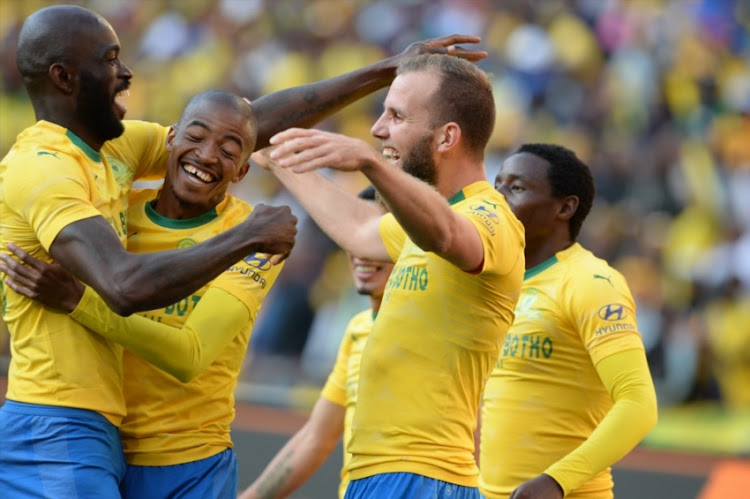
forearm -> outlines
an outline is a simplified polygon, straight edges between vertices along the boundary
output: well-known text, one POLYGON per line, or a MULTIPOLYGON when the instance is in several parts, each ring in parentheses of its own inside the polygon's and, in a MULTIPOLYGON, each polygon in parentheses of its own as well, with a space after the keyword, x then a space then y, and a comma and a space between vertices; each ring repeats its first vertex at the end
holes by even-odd
POLYGON ((127 252, 102 217, 95 217, 71 224, 63 229, 50 247, 51 256, 83 282, 94 288, 112 310, 121 315, 164 307, 173 303, 194 292, 249 253, 263 250, 259 241, 244 223, 212 238, 209 244, 203 243, 184 249, 160 252, 136 254, 127 252))
POLYGON ((244 303, 225 291, 218 289, 209 289, 181 329, 135 315, 124 318, 111 311, 103 300, 90 288, 86 288, 82 298, 70 316, 83 325, 107 338, 120 344, 136 355, 183 382, 188 382, 210 365, 251 319, 250 313, 244 303), (222 310, 219 315, 215 310, 222 310))
POLYGON ((282 448, 248 489, 241 495, 241 499, 267 499, 287 497, 301 486, 314 474, 333 451, 343 431, 344 408, 321 397, 317 401, 309 419, 305 424, 282 448))
POLYGON ((453 243, 453 238, 458 234, 457 217, 444 197, 430 185, 382 161, 373 161, 361 170, 373 184, 390 211, 413 242, 425 251, 430 251, 442 255, 447 252, 453 243))
POLYGON ((361 258, 365 258, 375 261, 391 262, 379 236, 378 224, 383 212, 373 203, 359 199, 322 175, 317 172, 295 173, 272 162, 267 166, 285 187, 299 202, 320 228, 338 245, 345 250, 361 258))
POLYGON ((256 150, 269 146, 269 139, 277 132, 293 127, 308 128, 320 122, 350 104, 390 84, 394 78, 398 59, 394 56, 357 70, 322 81, 282 90, 260 97, 251 103, 258 120, 258 135, 256 150))
POLYGON ((586 441, 568 455, 548 468, 544 473, 554 478, 567 494, 622 458, 640 442, 656 424, 657 406, 654 389, 643 350, 633 349, 611 355, 598 363, 597 370, 613 397, 614 405, 586 441))

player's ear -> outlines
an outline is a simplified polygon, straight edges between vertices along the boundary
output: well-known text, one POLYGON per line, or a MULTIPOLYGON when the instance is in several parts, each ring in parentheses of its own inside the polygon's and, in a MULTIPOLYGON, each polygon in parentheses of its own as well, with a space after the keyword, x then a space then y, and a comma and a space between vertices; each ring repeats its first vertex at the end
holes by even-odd
POLYGON ((563 198, 558 213, 559 218, 565 221, 569 221, 576 212, 579 204, 579 199, 576 195, 571 195, 563 198))
POLYGON ((231 183, 237 183, 241 181, 250 169, 250 162, 249 158, 243 162, 236 173, 232 178, 231 183))
POLYGON ((49 76, 54 85, 67 94, 70 94, 74 91, 76 82, 76 76, 69 66, 60 63, 56 63, 51 65, 48 71, 49 76))
POLYGON ((457 123, 453 122, 449 122, 444 125, 438 130, 437 137, 437 150, 440 152, 446 151, 451 149, 458 144, 461 139, 461 130, 457 123))
POLYGON ((172 149, 172 144, 177 132, 176 125, 171 125, 166 140, 166 149, 169 151, 173 150, 172 149))

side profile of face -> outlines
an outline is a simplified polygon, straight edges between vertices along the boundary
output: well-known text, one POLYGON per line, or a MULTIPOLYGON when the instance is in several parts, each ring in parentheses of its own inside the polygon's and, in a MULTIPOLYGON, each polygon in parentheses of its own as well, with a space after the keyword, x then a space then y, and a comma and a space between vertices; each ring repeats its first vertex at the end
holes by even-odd
POLYGON ((364 259, 359 258, 349 254, 349 261, 356 290, 361 295, 365 295, 377 298, 382 298, 387 281, 393 267, 393 264, 378 262, 374 262, 364 259))
POLYGON ((547 173, 548 165, 547 161, 535 155, 528 153, 519 153, 511 156, 505 160, 495 179, 495 189, 504 195, 512 211, 524 226, 527 241, 546 237, 551 233, 562 201, 552 196, 552 190, 547 173))
POLYGON ((169 151, 168 169, 162 196, 172 196, 181 208, 180 218, 188 218, 200 215, 213 208, 223 199, 230 183, 241 181, 249 167, 247 160, 255 145, 256 135, 245 114, 234 108, 208 99, 202 99, 189 105, 177 125, 172 128, 167 139, 167 147, 169 151))
POLYGON ((78 120, 95 139, 101 143, 119 136, 125 131, 122 122, 127 110, 121 98, 127 95, 133 73, 119 58, 120 47, 118 38, 111 26, 102 19, 93 28, 84 30, 74 43, 76 54, 75 58, 78 76, 78 86, 76 98, 76 111, 78 120))
POLYGON ((430 106, 430 96, 438 89, 438 79, 436 75, 423 71, 400 74, 394 80, 385 99, 383 112, 371 129, 372 135, 381 141, 383 155, 393 164, 400 167, 406 172, 432 185, 437 184, 437 167, 434 156, 434 131, 431 127, 430 106))

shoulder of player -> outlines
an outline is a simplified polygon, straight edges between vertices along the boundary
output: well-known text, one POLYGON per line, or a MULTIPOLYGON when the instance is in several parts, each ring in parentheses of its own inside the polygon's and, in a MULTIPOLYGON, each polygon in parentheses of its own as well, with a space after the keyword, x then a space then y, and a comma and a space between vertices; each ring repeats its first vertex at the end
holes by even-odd
POLYGON ((567 258, 561 260, 565 275, 565 281, 580 292, 575 294, 598 294, 607 296, 612 292, 619 294, 624 292, 629 293, 627 283, 623 275, 609 264, 606 260, 600 258, 584 248, 579 246, 576 251, 567 258))

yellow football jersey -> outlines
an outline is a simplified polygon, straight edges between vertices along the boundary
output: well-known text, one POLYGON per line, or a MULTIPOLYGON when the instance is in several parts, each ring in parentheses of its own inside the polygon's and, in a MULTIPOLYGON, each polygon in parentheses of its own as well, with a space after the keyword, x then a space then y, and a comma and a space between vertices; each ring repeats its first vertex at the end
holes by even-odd
POLYGON ((339 497, 343 499, 349 480, 348 466, 352 455, 346 450, 351 434, 351 425, 357 398, 362 352, 372 329, 374 317, 372 309, 368 309, 355 315, 348 324, 341 342, 339 348, 335 365, 320 395, 331 402, 346 407, 344 424, 343 447, 343 464, 341 472, 341 480, 339 488, 339 497))
MULTIPOLYGON (((107 142, 100 152, 96 152, 70 131, 46 121, 41 121, 20 133, 16 142, 0 164, 0 251, 6 252, 7 243, 14 242, 34 257, 49 262, 48 249, 62 229, 73 222, 96 216, 104 216, 125 245, 128 193, 133 179, 164 177, 167 154, 165 146, 168 129, 159 125, 132 121, 125 122, 125 132, 120 138, 107 142)), ((12 356, 10 365, 7 398, 20 402, 87 409, 99 412, 116 426, 126 412, 122 392, 121 348, 97 335, 92 334, 65 314, 54 311, 5 287, 5 304, 3 317, 10 331, 12 356)))
MULTIPOLYGON (((499 358, 485 389, 483 400, 480 454, 480 489, 487 498, 507 498, 518 485, 540 474, 580 445, 592 432, 614 404, 594 366, 608 355, 643 346, 636 322, 634 301, 622 275, 577 243, 525 273, 521 296, 515 310, 515 320, 507 335, 499 358)), ((565 497, 586 498, 611 498, 613 484, 609 467, 565 497)))
POLYGON ((450 200, 453 210, 473 223, 483 241, 484 257, 482 268, 476 273, 466 273, 435 254, 423 251, 409 239, 390 214, 384 217, 380 229, 384 244, 396 263, 386 286, 382 304, 362 356, 359 394, 352 423, 352 434, 348 447, 352 455, 349 469, 352 480, 387 472, 409 472, 464 486, 476 486, 478 472, 473 455, 474 445, 473 435, 482 391, 498 356, 500 346, 513 317, 513 311, 520 292, 524 268, 524 228, 511 212, 504 198, 485 180, 467 186, 450 200))
MULTIPOLYGON (((120 427, 127 463, 147 466, 164 466, 189 462, 209 457, 231 447, 230 425, 234 418, 234 390, 249 340, 253 324, 252 319, 227 346, 213 363, 190 382, 184 384, 126 350, 124 356, 124 390, 128 413, 120 427)), ((252 212, 252 206, 229 195, 214 209, 196 218, 181 220, 168 219, 155 212, 149 202, 157 197, 155 190, 134 191, 129 212, 129 250, 138 253, 184 248, 206 240, 238 224, 252 212)), ((209 287, 217 287, 231 294, 245 304, 253 320, 283 265, 271 265, 267 255, 255 253, 240 261, 195 293, 165 308, 142 313, 145 317, 177 328, 183 325, 209 287)), ((190 272, 190 269, 174 269, 181 272, 190 272)))

